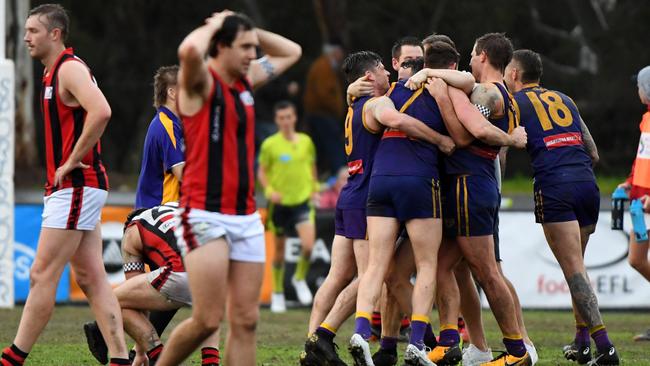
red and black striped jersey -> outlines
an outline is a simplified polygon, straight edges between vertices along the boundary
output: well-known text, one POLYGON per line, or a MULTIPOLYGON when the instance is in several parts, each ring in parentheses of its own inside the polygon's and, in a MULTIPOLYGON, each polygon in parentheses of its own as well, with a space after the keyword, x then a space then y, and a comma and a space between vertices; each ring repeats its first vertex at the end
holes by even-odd
POLYGON ((200 110, 192 116, 181 115, 185 137, 186 159, 181 190, 181 206, 234 215, 246 215, 255 212, 256 208, 254 197, 254 135, 255 122, 254 103, 250 83, 244 78, 238 80, 232 85, 225 84, 216 73, 210 69, 213 85, 208 98, 200 110))
POLYGON ((76 143, 81 135, 87 113, 81 106, 71 107, 64 104, 60 97, 58 87, 58 73, 62 64, 69 61, 76 61, 85 64, 81 59, 74 55, 72 48, 68 48, 60 54, 51 70, 45 70, 42 81, 41 100, 41 109, 44 121, 44 129, 47 175, 47 180, 45 186, 45 195, 47 196, 59 189, 74 187, 90 187, 108 190, 108 178, 101 159, 101 149, 99 141, 82 159, 83 163, 91 167, 87 169, 74 169, 60 186, 54 187, 53 185, 56 169, 67 161, 76 143))
POLYGON ((178 249, 174 232, 177 225, 177 208, 167 205, 161 205, 143 211, 137 214, 126 226, 136 225, 139 232, 142 244, 142 256, 145 263, 149 265, 152 270, 164 266, 175 272, 183 272, 185 271, 179 249, 178 249))

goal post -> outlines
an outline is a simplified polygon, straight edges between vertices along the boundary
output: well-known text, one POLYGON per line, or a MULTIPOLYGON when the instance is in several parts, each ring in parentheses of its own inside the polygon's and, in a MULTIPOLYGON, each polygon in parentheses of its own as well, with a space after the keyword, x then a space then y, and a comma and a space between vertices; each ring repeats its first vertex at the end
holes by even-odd
POLYGON ((15 70, 13 61, 6 59, 5 41, 6 17, 5 0, 0 0, 0 139, 0 308, 9 308, 14 306, 14 206, 14 160, 15 138, 15 70))

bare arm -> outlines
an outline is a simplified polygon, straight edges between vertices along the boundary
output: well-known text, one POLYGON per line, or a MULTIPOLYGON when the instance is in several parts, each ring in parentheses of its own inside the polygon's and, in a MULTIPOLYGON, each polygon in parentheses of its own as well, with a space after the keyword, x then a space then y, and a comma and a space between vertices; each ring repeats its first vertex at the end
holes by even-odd
POLYGON ((70 61, 65 63, 60 67, 59 76, 59 92, 73 103, 77 103, 87 112, 82 131, 67 161, 58 168, 55 174, 54 185, 58 187, 73 169, 80 168, 88 168, 89 166, 82 163, 82 159, 99 140, 103 133, 111 117, 111 109, 101 90, 94 82, 86 66, 80 62, 70 61))
POLYGON ((300 45, 286 38, 274 33, 261 29, 257 28, 256 31, 260 44, 261 49, 265 54, 265 56, 253 62, 250 67, 248 75, 251 81, 252 85, 256 88, 264 84, 274 77, 281 74, 300 59, 302 52, 300 45))
POLYGON ((266 173, 266 169, 261 163, 260 165, 259 163, 257 175, 258 173, 258 178, 265 194, 266 195, 267 190, 271 190, 266 173))
POLYGON ((470 98, 472 104, 484 106, 490 110, 490 114, 489 117, 498 118, 503 116, 503 102, 501 94, 495 86, 490 84, 477 84, 471 93, 470 98))
POLYGON ((359 98, 359 97, 372 95, 374 90, 372 82, 368 81, 368 73, 353 82, 348 86, 346 93, 346 101, 349 107, 350 105, 351 107, 353 98, 359 98))
POLYGON ((438 146, 444 153, 449 154, 454 150, 455 146, 453 142, 450 138, 435 131, 422 122, 406 114, 400 112, 396 110, 391 99, 385 96, 383 96, 368 102, 372 105, 367 105, 368 112, 372 113, 372 118, 387 127, 397 129, 403 132, 409 136, 415 138, 425 141, 438 146))
MULTIPOLYGON (((526 137, 523 127, 517 127, 513 132, 511 136, 487 121, 475 106, 471 104, 467 96, 461 91, 454 88, 449 88, 449 95, 457 115, 462 124, 473 136, 486 143, 493 146, 514 146, 520 148, 525 147, 526 137)), ((481 104, 489 108, 494 106, 494 103, 488 103, 489 100, 482 99, 482 101, 489 104, 481 104)))
POLYGON ((460 122, 449 97, 447 84, 441 79, 434 78, 425 86, 429 92, 435 99, 438 105, 445 125, 454 142, 455 142, 458 147, 466 147, 475 139, 460 122))
POLYGON ((145 272, 142 254, 142 242, 138 230, 136 226, 131 226, 125 231, 122 242, 122 253, 125 277, 127 280, 140 274, 145 272))
POLYGON ((185 163, 183 162, 176 165, 171 168, 171 171, 175 178, 180 182, 182 181, 183 170, 184 168, 185 163))
POLYGON ((259 164, 258 171, 258 178, 263 188, 264 196, 270 201, 274 203, 280 203, 282 198, 281 194, 273 189, 268 179, 267 172, 267 168, 262 165, 264 164, 259 164))
POLYGON ((593 138, 588 128, 582 118, 580 118, 580 126, 583 137, 583 141, 585 148, 587 152, 590 156, 592 160, 592 164, 595 165, 599 162, 599 156, 597 147, 593 138))
POLYGON ((473 90, 476 81, 471 73, 462 71, 447 69, 432 69, 426 68, 419 71, 407 81, 406 86, 413 90, 417 89, 430 78, 439 78, 445 81, 449 85, 462 90, 469 95, 473 90))
POLYGON ((214 13, 211 17, 206 20, 205 24, 191 32, 181 43, 178 49, 179 62, 180 66, 178 76, 179 90, 178 101, 179 111, 183 114, 192 115, 197 112, 201 108, 203 101, 208 95, 213 82, 210 76, 207 64, 205 62, 205 57, 208 50, 210 41, 215 32, 219 30, 227 16, 233 14, 231 11, 225 11, 218 13, 214 13))

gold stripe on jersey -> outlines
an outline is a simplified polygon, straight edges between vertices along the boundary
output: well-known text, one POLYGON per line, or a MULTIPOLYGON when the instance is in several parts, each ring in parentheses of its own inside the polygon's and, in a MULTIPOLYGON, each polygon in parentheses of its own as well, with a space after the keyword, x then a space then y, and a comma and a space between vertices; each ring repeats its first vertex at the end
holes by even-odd
POLYGON ((399 111, 403 113, 415 100, 415 99, 421 95, 424 90, 424 87, 422 87, 416 91, 404 104, 400 109, 399 111))
POLYGON ((377 98, 378 97, 372 97, 365 102, 362 108, 362 114, 361 119, 362 117, 362 123, 364 127, 369 133, 374 134, 378 134, 382 132, 381 130, 377 131, 374 130, 367 125, 366 120, 366 107, 369 103, 377 98))
POLYGON ((390 96, 394 89, 396 84, 398 83, 394 82, 393 82, 388 90, 385 95, 388 96, 390 96))
POLYGON ((173 122, 164 112, 160 112, 159 114, 159 118, 162 124, 171 140, 174 147, 175 149, 176 147, 176 140, 173 129, 173 122))

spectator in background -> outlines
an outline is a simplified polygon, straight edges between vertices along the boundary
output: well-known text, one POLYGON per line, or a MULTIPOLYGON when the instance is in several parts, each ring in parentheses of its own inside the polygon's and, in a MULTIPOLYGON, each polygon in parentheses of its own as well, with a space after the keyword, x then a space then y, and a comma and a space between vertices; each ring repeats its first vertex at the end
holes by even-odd
POLYGON ((315 163, 316 158, 314 145, 309 136, 296 131, 297 114, 295 106, 291 102, 283 101, 275 105, 275 121, 279 131, 265 140, 262 144, 259 158, 258 177, 268 200, 268 213, 267 226, 275 235, 275 254, 273 260, 273 288, 271 312, 286 312, 284 293, 284 246, 287 235, 295 229, 301 242, 302 252, 292 279, 300 304, 309 305, 312 301, 312 295, 305 281, 309 269, 311 253, 315 239, 315 218, 312 200, 316 198, 319 190, 315 163))
POLYGON ((340 168, 337 174, 335 179, 331 185, 329 189, 321 193, 318 207, 322 209, 334 209, 335 207, 342 188, 347 182, 349 175, 347 166, 345 166, 340 168))
MULTIPOLYGON (((638 93, 641 103, 645 104, 647 108, 646 112, 643 116, 640 125, 641 134, 638 149, 637 155, 632 167, 631 172, 627 180, 619 185, 627 191, 630 199, 631 200, 640 198, 644 204, 644 212, 650 212, 650 66, 645 66, 637 75, 638 93)), ((631 266, 650 282, 650 263, 648 259, 649 242, 636 242, 635 236, 632 231, 630 234, 629 255, 628 259, 631 266)), ((633 340, 640 341, 650 341, 650 328, 644 332, 635 336, 633 340)), ((646 226, 650 223, 650 214, 645 214, 646 226)))
POLYGON ((321 170, 334 175, 341 166, 345 165, 345 159, 343 151, 343 125, 342 121, 345 111, 344 96, 339 69, 345 55, 342 46, 336 43, 325 44, 323 54, 313 62, 309 69, 305 85, 304 104, 307 126, 315 143, 319 158, 318 165, 321 170))

